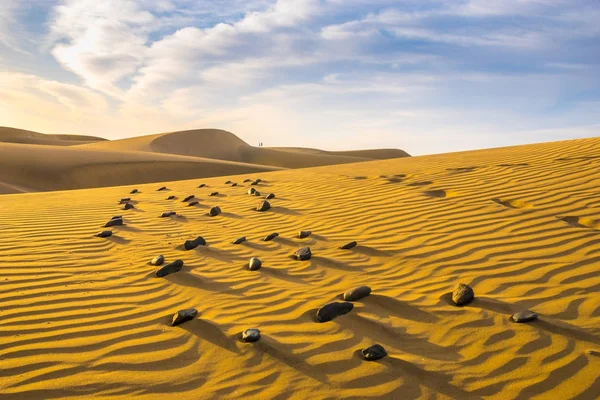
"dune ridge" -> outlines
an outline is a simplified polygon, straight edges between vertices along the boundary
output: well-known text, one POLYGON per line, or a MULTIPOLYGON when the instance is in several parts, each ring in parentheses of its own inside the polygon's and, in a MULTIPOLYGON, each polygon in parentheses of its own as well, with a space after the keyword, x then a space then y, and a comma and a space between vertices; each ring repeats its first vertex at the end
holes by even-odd
POLYGON ((26 130, 0 126, 0 142, 10 143, 34 144, 60 146, 71 146, 102 141, 106 141, 106 139, 94 136, 78 135, 54 134, 47 134, 26 130))
POLYGON ((599 293, 600 231, 592 222, 600 217, 600 138, 595 138, 515 147, 303 169, 121 187, 0 196, 3 224, 0 258, 3 289, 0 293, 0 398, 121 398, 132 395, 157 400, 174 394, 183 398, 355 399, 378 398, 411 398, 592 399, 599 394, 600 314, 599 293), (373 293, 354 303, 354 310, 327 323, 315 323, 316 310, 329 302, 340 301, 343 291, 368 284, 373 293), (169 261, 181 258, 186 262, 181 272, 157 279, 149 260, 160 253, 169 261), (476 300, 462 308, 448 303, 448 294, 459 281, 472 286, 476 300), (248 195, 249 179, 263 178, 255 189, 276 194, 269 211, 253 211, 260 198, 248 195), (93 236, 109 218, 122 214, 126 225, 114 227, 115 235, 104 240, 93 236), (384 346, 389 356, 374 362, 365 362, 359 350, 377 343, 384 346), (173 312, 192 307, 200 311, 197 318, 176 327, 169 326, 173 312), (539 320, 524 324, 511 323, 510 314, 527 308, 539 314, 539 320), (260 328, 262 339, 254 344, 242 343, 236 338, 246 328, 260 328), (187 252, 180 248, 184 241, 202 235, 209 244, 187 252), (311 246, 313 257, 308 261, 294 261, 289 256, 301 246, 311 246), (260 257, 264 266, 258 271, 246 270, 249 258, 260 257), (129 196, 136 209, 122 212, 119 198, 129 196), (200 203, 192 208, 180 200, 192 193, 200 203), (212 218, 205 213, 217 204, 224 213, 212 218), (268 243, 259 240, 273 231, 281 235, 268 243), (359 244, 351 250, 338 249, 353 239, 359 244), (313 231, 305 240, 296 238, 301 229, 313 231), (176 217, 158 218, 161 212, 175 210, 176 217), (247 235, 247 242, 234 246, 232 240, 247 235), (134 186, 140 193, 128 195, 134 186))

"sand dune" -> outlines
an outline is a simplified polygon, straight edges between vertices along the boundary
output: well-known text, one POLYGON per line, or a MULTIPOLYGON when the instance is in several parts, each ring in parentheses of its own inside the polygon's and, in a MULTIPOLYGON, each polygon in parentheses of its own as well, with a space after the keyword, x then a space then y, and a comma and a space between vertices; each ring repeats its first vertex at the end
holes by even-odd
POLYGON ((374 159, 408 157, 407 153, 400 150, 388 149, 332 152, 314 149, 292 148, 268 148, 251 146, 230 132, 216 129, 199 129, 195 130, 165 133, 91 144, 84 146, 89 148, 145 151, 211 158, 248 163, 290 168, 297 168, 357 162, 374 159))
POLYGON ((336 399, 405 398, 591 399, 599 397, 600 329, 600 230, 594 221, 600 220, 600 138, 297 170, 134 186, 141 192, 128 195, 133 186, 0 196, 3 224, 0 257, 2 288, 0 292, 0 398, 120 398, 136 395, 143 399, 186 398, 336 399), (371 295, 354 303, 354 310, 329 322, 315 323, 315 310, 358 285, 370 285, 371 295), (156 279, 150 260, 158 254, 185 261, 182 271, 156 279), (247 195, 249 177, 264 179, 255 189, 276 194, 267 212, 252 211, 260 199, 247 195), (448 294, 459 281, 471 285, 477 298, 461 308, 449 304, 448 294), (385 347, 389 356, 374 362, 362 361, 359 350, 377 343, 385 347), (169 322, 176 311, 192 307, 200 311, 197 318, 173 328, 169 322), (125 225, 113 227, 114 235, 106 240, 94 236, 113 215, 123 215, 125 225), (538 312, 539 320, 521 324, 510 322, 511 313, 527 309, 538 312), (238 335, 247 328, 260 328, 262 339, 254 344, 239 342, 238 335), (308 244, 314 256, 308 261, 292 261, 290 254, 308 244), (186 252, 180 245, 201 234, 209 244, 186 252), (246 270, 249 258, 260 257, 264 266, 258 271, 246 270), (129 196, 136 209, 123 211, 117 200, 129 196), (189 208, 182 198, 194 193, 199 204, 189 208), (209 207, 219 205, 223 212, 217 217, 206 216, 209 207), (337 247, 355 239, 359 245, 347 251, 337 247), (307 239, 295 238, 300 229, 313 231, 307 239), (275 231, 280 236, 266 243, 259 239, 275 231), (175 210, 178 216, 159 218, 160 212, 175 210), (243 235, 248 241, 236 246, 230 242, 243 235), (241 183, 235 187, 224 184, 225 179, 241 183), (170 190, 156 192, 164 184, 170 190))
POLYGON ((0 142, 10 143, 34 144, 60 146, 68 146, 79 145, 87 143, 92 143, 107 140, 96 136, 75 135, 53 134, 46 134, 25 130, 0 126, 0 142))
POLYGON ((185 179, 274 170, 279 168, 203 158, 180 156, 146 152, 101 150, 87 148, 5 143, 0 143, 0 193, 10 193, 76 189, 185 179))

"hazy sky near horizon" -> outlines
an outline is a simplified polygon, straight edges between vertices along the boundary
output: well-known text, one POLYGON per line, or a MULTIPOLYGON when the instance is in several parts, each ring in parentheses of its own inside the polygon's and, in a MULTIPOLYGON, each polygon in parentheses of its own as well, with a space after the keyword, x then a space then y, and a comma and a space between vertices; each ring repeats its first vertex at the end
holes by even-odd
POLYGON ((184 129, 211 127, 230 130, 253 145, 264 141, 265 146, 296 146, 342 149, 397 147, 415 155, 600 135, 600 0, 263 0, 1 0, 0 5, 0 125, 53 133, 95 134, 110 139, 184 129))

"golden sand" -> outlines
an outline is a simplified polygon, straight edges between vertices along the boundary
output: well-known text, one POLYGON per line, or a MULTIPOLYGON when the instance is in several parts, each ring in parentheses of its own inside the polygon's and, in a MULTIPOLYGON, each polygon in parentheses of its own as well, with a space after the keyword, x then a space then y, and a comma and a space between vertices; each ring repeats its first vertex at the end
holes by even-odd
POLYGON ((405 398, 592 399, 600 395, 600 190, 600 138, 469 152, 206 179, 139 185, 140 194, 128 195, 133 186, 1 196, 0 283, 0 398, 122 398, 133 395, 149 399, 211 399, 246 398, 269 399, 405 398), (369 284, 372 294, 356 302, 353 311, 324 324, 313 321, 316 310, 352 287, 369 284), (247 194, 247 177, 264 179, 256 189, 277 194, 268 212, 253 211, 260 199, 247 194), (169 261, 184 259, 183 271, 158 279, 149 261, 160 253, 169 261), (471 285, 477 299, 461 308, 449 304, 447 295, 459 281, 471 285), (377 342, 385 347, 389 356, 374 362, 363 361, 358 351, 377 342), (93 237, 113 215, 123 214, 126 226, 112 228, 116 235, 107 239, 93 237), (178 310, 192 307, 200 311, 196 319, 171 328, 171 316, 178 310), (537 321, 521 324, 510 322, 511 313, 529 309, 541 315, 537 321), (253 344, 238 342, 237 335, 246 328, 260 328, 263 339, 253 344), (304 244, 311 247, 313 259, 295 262, 289 256, 304 244), (201 234, 209 244, 187 252, 177 247, 201 234), (263 269, 249 272, 245 266, 254 255, 263 261, 263 269), (136 208, 125 212, 117 203, 121 197, 131 197, 136 208), (201 204, 190 208, 180 199, 194 193, 201 204), (224 212, 213 219, 205 214, 215 204, 224 212), (337 247, 354 239, 360 244, 352 250, 341 250, 337 247), (268 243, 259 239, 273 231, 281 235, 268 243), (158 218, 162 211, 177 210, 178 217, 158 218), (314 232, 306 239, 295 238, 302 229, 314 232), (243 235, 249 240, 238 246, 230 242, 243 235), (238 182, 240 186, 223 185, 226 180, 238 182), (156 192, 164 184, 171 190, 156 192), (207 197, 214 190, 222 196, 207 197))

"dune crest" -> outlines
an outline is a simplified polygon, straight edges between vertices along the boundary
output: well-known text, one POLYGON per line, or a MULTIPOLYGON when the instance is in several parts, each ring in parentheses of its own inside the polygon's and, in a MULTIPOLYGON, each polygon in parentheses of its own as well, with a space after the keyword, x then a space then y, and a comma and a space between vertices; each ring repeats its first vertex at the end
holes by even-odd
MULTIPOLYGON (((2 327, 0 393, 7 398, 125 398, 162 399, 174 395, 184 398, 334 399, 403 398, 595 399, 599 393, 600 316, 599 291, 600 233, 597 222, 600 218, 600 138, 294 170, 262 171, 228 177, 47 193, 0 195, 3 224, 0 245, 0 323, 2 327), (269 210, 255 212, 259 198, 247 194, 251 186, 264 193, 276 193, 269 210), (459 307, 453 301, 453 291, 460 282, 472 288, 474 296, 459 307), (310 258, 293 259, 293 252, 310 246, 310 258), (261 260, 261 268, 250 272, 248 265, 253 256, 261 260), (204 244, 191 248, 184 243, 201 235, 204 244), (218 205, 223 212, 211 218, 207 211, 218 205), (109 234, 96 236, 113 217, 109 234), (163 256, 164 266, 151 265, 158 254, 163 256), (333 319, 321 318, 334 307, 333 319), (180 200, 199 201, 195 208, 180 200), (124 211, 122 201, 136 206, 124 211)), ((144 160, 178 156, 129 151, 144 160)), ((89 149, 89 158, 116 151, 89 149)))

